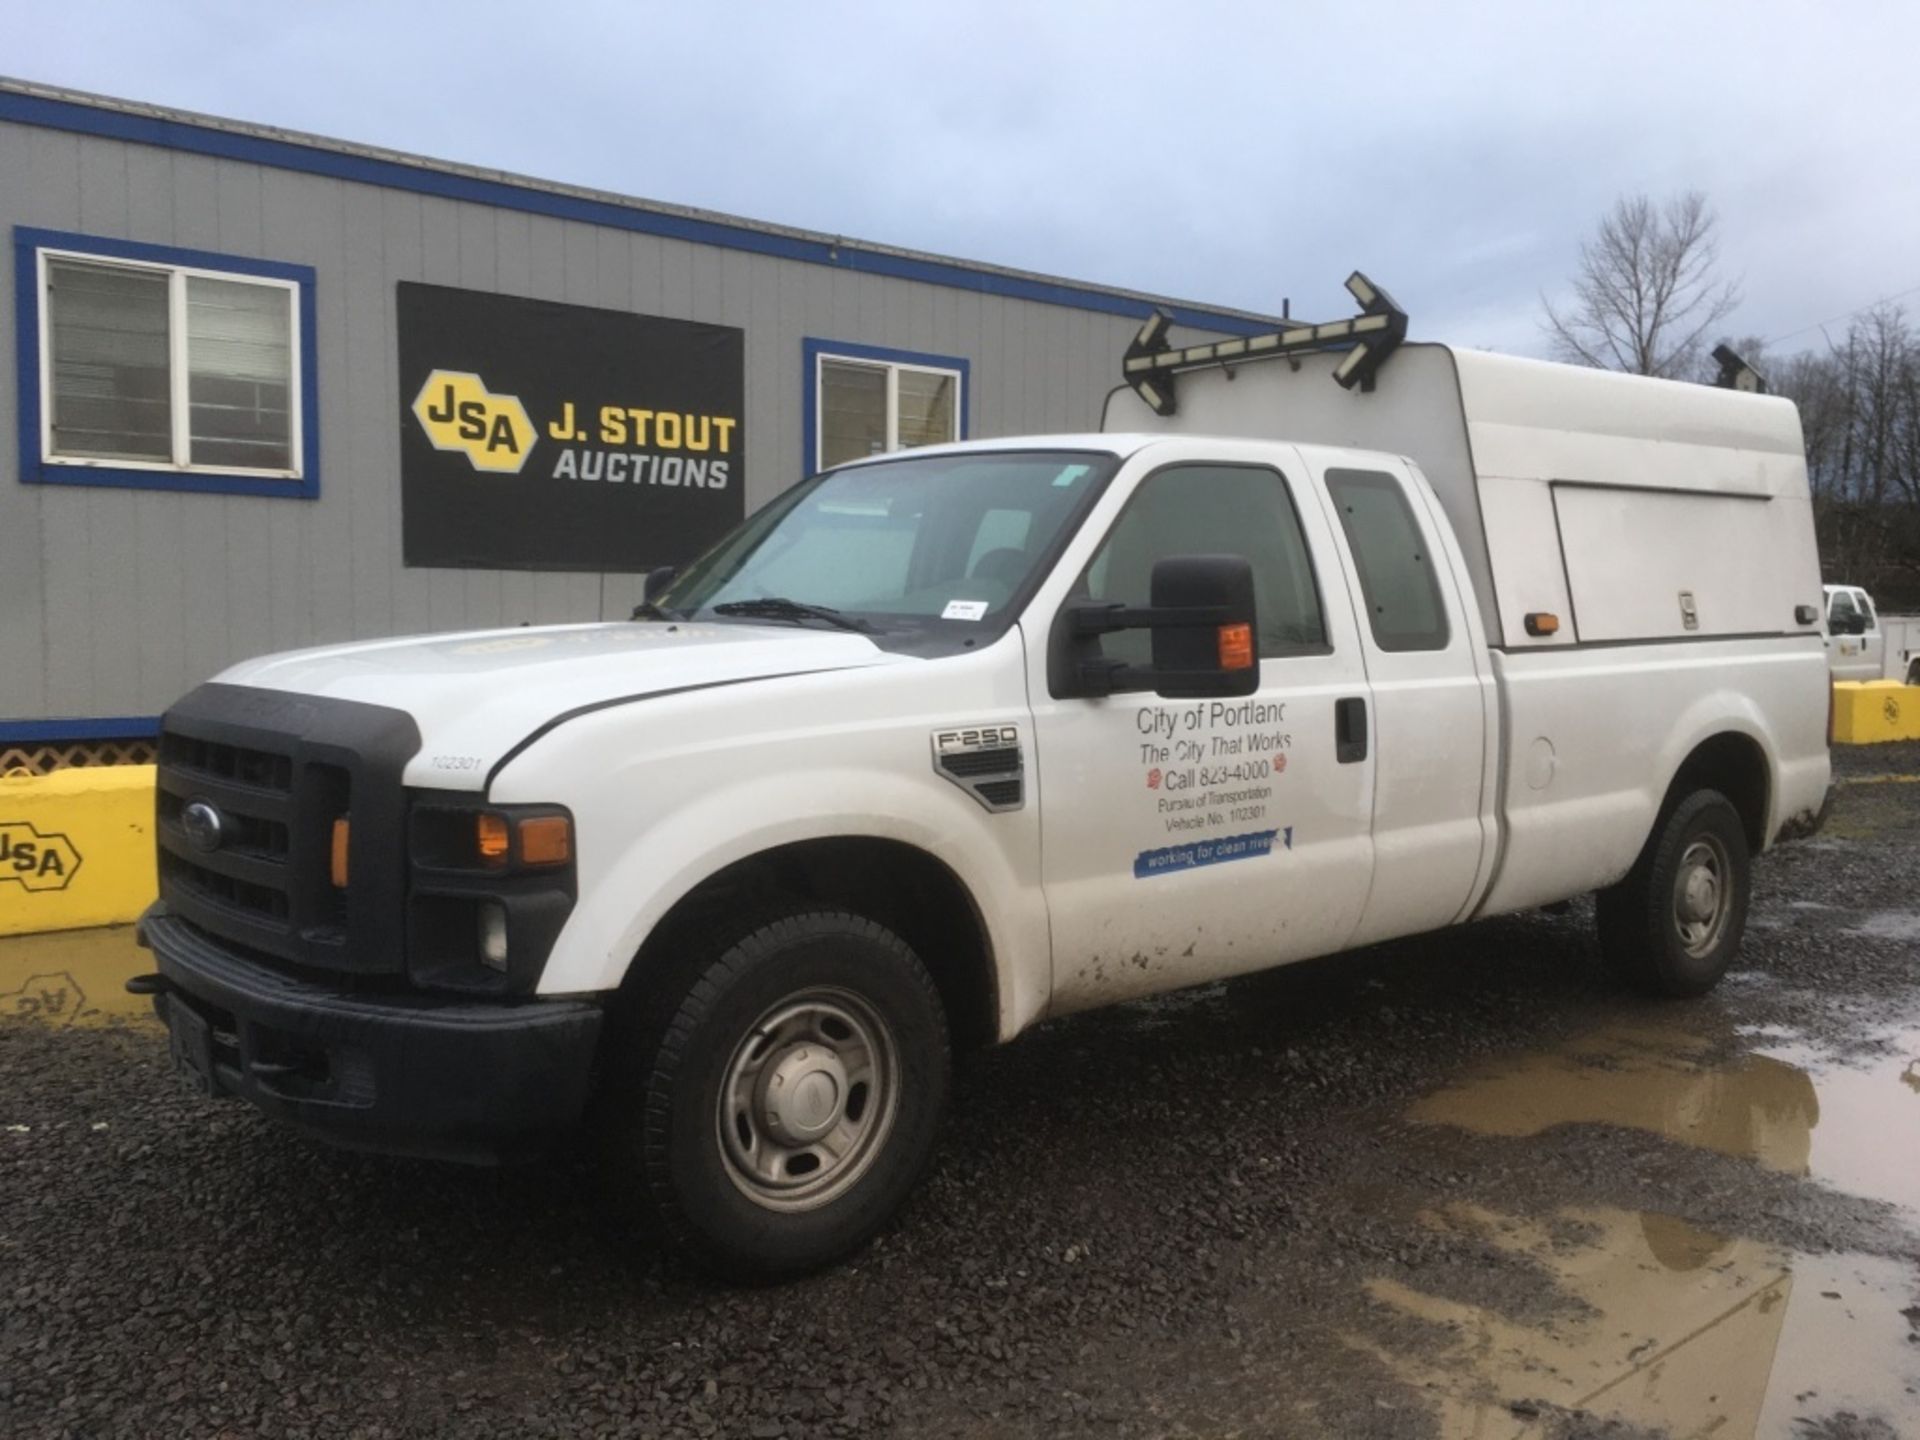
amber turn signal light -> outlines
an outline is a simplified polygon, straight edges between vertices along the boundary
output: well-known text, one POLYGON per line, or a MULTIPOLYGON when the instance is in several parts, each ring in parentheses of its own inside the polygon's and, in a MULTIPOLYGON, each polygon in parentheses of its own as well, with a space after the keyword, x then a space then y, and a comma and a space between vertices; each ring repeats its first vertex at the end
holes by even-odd
POLYGON ((1252 667, 1254 663, 1254 653, 1251 625, 1244 623, 1221 625, 1218 629, 1218 661, 1221 669, 1231 671, 1244 670, 1252 667))
POLYGON ((350 825, 348 817, 342 816, 334 820, 331 831, 330 848, 330 881, 335 888, 346 888, 348 881, 348 867, 350 832, 350 825))
POLYGON ((553 815, 533 817, 521 820, 519 826, 521 863, 534 866, 563 864, 571 860, 571 825, 566 816, 553 815))
POLYGON ((497 814, 483 813, 478 816, 476 822, 477 851, 482 862, 489 865, 503 865, 509 857, 510 835, 507 819, 497 814))
POLYGON ((1528 635, 1536 637, 1552 636, 1558 632, 1559 626, 1557 615, 1546 612, 1530 612, 1524 616, 1524 625, 1528 635))

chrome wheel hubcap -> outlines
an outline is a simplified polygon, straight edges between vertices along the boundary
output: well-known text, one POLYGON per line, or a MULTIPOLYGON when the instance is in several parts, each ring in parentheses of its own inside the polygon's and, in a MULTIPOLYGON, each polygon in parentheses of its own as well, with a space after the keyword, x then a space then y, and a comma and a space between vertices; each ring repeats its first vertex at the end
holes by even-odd
POLYGON ((898 1107, 899 1061, 891 1028, 865 1000, 850 991, 822 988, 792 995, 765 1012, 736 1046, 728 1066, 716 1117, 722 1154, 731 1180, 746 1196, 767 1209, 790 1212, 814 1209, 840 1196, 866 1173, 890 1134, 898 1107))
POLYGON ((1674 892, 1674 922, 1682 946, 1689 955, 1700 956, 1712 950, 1725 931, 1729 908, 1728 879, 1731 869, 1726 852, 1717 838, 1703 835, 1689 844, 1677 868, 1674 892))

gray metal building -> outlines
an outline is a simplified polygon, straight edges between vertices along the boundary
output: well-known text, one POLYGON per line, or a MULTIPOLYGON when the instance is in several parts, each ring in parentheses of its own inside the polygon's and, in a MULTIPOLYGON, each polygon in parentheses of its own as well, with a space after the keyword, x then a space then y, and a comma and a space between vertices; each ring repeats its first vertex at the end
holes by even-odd
POLYGON ((1193 338, 1270 330, 1273 320, 17 82, 0 81, 0 227, 11 237, 15 282, 0 289, 0 750, 146 737, 171 699, 241 656, 346 639, 493 625, 625 617, 648 564, 686 559, 690 540, 844 456, 945 438, 1093 428, 1139 320, 1157 304, 1193 338), (547 370, 542 344, 563 361, 637 367, 627 392, 598 410, 560 389, 542 411, 501 395, 470 355, 547 370), (633 542, 599 510, 522 552, 512 547, 563 499, 632 480, 633 542), (499 498, 493 530, 469 535, 468 495, 499 498), (462 395, 474 396, 470 437, 456 417, 462 395), (569 443, 616 443, 569 459, 569 443))

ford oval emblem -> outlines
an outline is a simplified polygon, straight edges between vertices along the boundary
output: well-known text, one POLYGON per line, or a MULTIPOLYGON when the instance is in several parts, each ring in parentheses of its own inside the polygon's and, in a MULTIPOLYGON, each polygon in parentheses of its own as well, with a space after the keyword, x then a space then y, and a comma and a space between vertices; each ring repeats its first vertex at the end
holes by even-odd
POLYGON ((193 801, 181 811, 181 825, 189 844, 197 851, 210 854, 221 846, 224 836, 224 823, 222 815, 214 806, 204 801, 193 801))

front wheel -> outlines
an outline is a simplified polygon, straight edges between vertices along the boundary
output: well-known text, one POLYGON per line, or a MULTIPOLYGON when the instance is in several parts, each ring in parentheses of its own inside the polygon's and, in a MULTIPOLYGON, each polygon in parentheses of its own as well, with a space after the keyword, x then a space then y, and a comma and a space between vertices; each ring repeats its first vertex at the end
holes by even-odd
POLYGON ((946 1097, 949 1073, 949 1036, 939 995, 922 962, 898 936, 873 921, 841 911, 799 910, 735 929, 710 949, 657 1038, 633 1036, 648 1056, 624 1083, 616 1072, 607 1100, 618 1155, 643 1184, 672 1235, 719 1271, 745 1278, 776 1278, 816 1269, 856 1250, 894 1213, 927 1165, 946 1097))
POLYGON ((1646 993, 1667 997, 1690 997, 1706 993, 1723 977, 1740 944, 1751 896, 1751 868, 1744 826, 1732 803, 1718 791, 1700 790, 1688 795, 1666 813, 1628 877, 1598 896, 1596 914, 1602 954, 1614 972, 1646 993))

